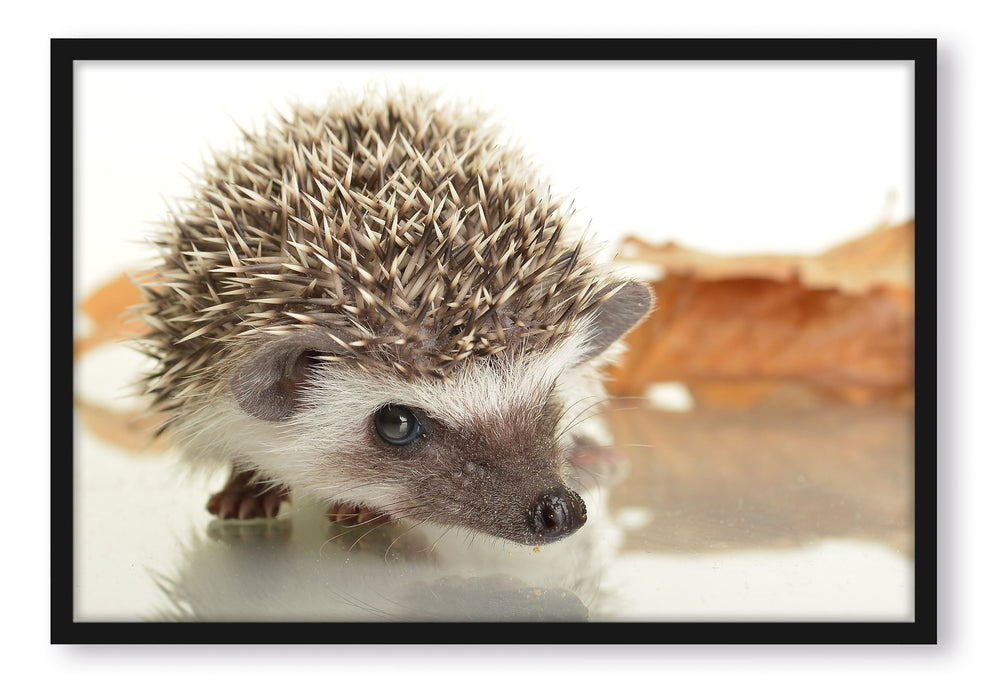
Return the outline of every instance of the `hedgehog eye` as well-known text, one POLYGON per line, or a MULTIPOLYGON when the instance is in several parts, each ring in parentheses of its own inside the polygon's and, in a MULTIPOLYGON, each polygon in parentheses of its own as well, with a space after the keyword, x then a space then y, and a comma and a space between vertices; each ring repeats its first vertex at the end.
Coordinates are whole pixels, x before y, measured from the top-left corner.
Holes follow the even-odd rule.
POLYGON ((375 423, 376 429, 381 438, 392 445, 405 445, 411 443, 421 435, 421 423, 413 410, 406 406, 390 404, 382 407, 375 413, 375 423))

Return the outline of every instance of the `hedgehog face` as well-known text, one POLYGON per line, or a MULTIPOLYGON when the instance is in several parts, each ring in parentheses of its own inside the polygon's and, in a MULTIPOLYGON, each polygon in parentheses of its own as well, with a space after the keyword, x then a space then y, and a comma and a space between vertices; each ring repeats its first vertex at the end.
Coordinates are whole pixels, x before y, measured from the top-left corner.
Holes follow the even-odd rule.
MULTIPOLYGON (((512 358, 482 358, 465 364, 447 379, 425 378, 414 380, 370 375, 333 362, 314 359, 307 370, 311 377, 300 384, 299 411, 285 422, 286 431, 320 443, 318 462, 292 471, 308 475, 307 490, 318 492, 329 501, 342 500, 379 511, 392 517, 462 526, 524 544, 547 543, 571 534, 585 523, 585 506, 580 496, 565 485, 565 437, 559 432, 566 409, 557 390, 561 372, 581 348, 576 342, 549 354, 512 358)), ((275 468, 287 466, 284 452, 275 468)), ((282 381, 282 386, 295 386, 294 380, 282 381)))
POLYGON ((230 432, 244 461, 250 461, 271 478, 334 502, 347 502, 392 516, 462 526, 525 544, 547 543, 572 533, 585 522, 585 504, 565 483, 567 436, 564 431, 589 404, 564 393, 589 369, 587 362, 611 344, 648 307, 649 297, 642 286, 631 284, 617 291, 571 335, 546 351, 475 357, 458 364, 445 378, 369 372, 334 354, 340 339, 319 330, 277 337, 261 346, 232 376, 229 388, 240 407, 239 429, 230 432))
POLYGON ((393 517, 406 517, 452 525, 467 525, 473 529, 524 544, 546 543, 565 537, 584 525, 586 514, 584 501, 563 482, 564 464, 558 438, 560 409, 552 398, 539 405, 508 412, 496 418, 473 416, 452 425, 419 407, 389 404, 377 410, 366 426, 367 458, 364 468, 371 483, 381 478, 383 469, 391 474, 402 474, 404 497, 384 507, 393 517))

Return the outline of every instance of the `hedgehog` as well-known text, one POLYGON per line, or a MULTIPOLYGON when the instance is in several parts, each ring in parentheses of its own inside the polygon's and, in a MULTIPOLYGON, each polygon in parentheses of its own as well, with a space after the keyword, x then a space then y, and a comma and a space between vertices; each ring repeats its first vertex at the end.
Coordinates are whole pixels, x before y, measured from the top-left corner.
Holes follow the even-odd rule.
POLYGON ((335 97, 318 110, 298 105, 253 133, 241 128, 242 142, 229 153, 214 153, 190 196, 174 205, 152 241, 158 260, 137 279, 145 299, 139 311, 147 327, 139 346, 155 363, 140 382, 165 432, 188 463, 230 467, 230 478, 206 505, 219 518, 274 517, 294 492, 324 500, 330 520, 364 523, 404 520, 460 527, 529 546, 552 542, 577 531, 587 520, 586 504, 571 480, 575 451, 593 443, 579 432, 583 412, 605 397, 600 371, 621 349, 620 339, 651 309, 652 295, 646 285, 619 277, 591 251, 587 233, 573 233, 573 210, 555 197, 517 147, 505 146, 488 116, 461 103, 441 103, 438 96, 407 92, 385 95, 370 92, 354 98, 335 97))

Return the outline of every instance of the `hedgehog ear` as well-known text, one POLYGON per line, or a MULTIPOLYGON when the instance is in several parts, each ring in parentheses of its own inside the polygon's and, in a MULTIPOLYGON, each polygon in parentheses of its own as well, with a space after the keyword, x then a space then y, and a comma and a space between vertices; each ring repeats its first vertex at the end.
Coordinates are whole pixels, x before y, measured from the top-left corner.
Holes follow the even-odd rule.
POLYGON ((266 421, 284 421, 298 410, 304 382, 311 374, 317 355, 333 355, 341 353, 342 347, 324 332, 314 331, 295 333, 269 341, 236 371, 231 381, 231 390, 240 407, 248 414, 266 421))
POLYGON ((597 296, 596 301, 607 296, 604 300, 599 301, 594 317, 591 323, 588 343, 578 363, 594 359, 633 328, 650 311, 653 301, 652 293, 647 286, 637 282, 627 281, 610 284, 597 296))

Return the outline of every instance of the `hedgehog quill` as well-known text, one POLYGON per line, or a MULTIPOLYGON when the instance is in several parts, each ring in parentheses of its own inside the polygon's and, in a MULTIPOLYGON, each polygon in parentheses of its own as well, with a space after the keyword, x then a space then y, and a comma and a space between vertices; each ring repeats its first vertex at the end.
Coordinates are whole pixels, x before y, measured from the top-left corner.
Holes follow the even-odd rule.
POLYGON ((226 464, 232 471, 226 486, 208 501, 209 510, 222 518, 273 517, 292 492, 305 492, 328 503, 330 518, 362 522, 402 519, 460 526, 528 545, 552 542, 573 533, 586 522, 585 502, 568 484, 569 456, 584 441, 574 426, 590 404, 604 396, 599 373, 624 334, 651 308, 651 292, 642 284, 615 277, 567 227, 571 215, 539 181, 520 153, 499 144, 499 135, 478 114, 427 95, 406 94, 337 100, 320 110, 302 108, 245 137, 238 151, 218 156, 154 240, 161 261, 139 279, 146 300, 141 311, 149 329, 140 347, 157 362, 142 382, 154 409, 166 416, 162 427, 190 463, 226 464))

